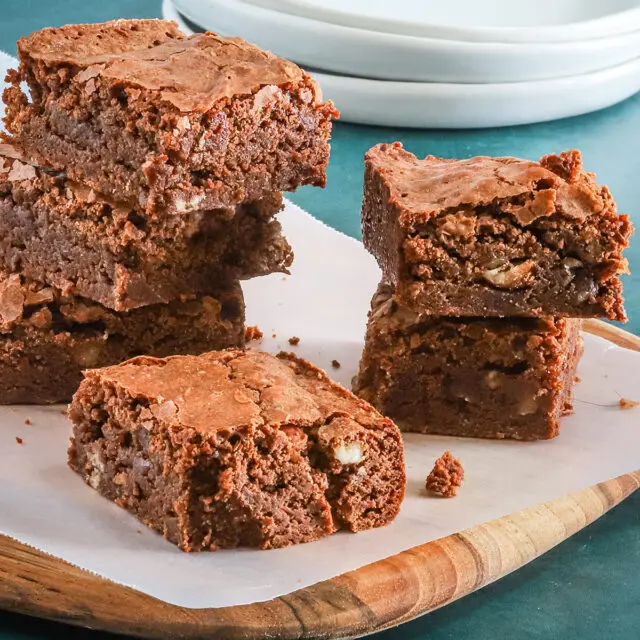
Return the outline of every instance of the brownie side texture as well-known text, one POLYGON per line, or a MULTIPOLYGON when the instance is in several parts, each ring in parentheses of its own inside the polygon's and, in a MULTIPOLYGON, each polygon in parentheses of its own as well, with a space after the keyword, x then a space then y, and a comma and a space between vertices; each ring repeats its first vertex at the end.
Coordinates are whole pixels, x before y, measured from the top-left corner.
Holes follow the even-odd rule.
POLYGON ((577 365, 582 352, 579 320, 559 318, 486 319, 420 316, 393 298, 393 287, 382 283, 373 299, 359 373, 354 382, 354 391, 396 422, 402 430, 443 435, 528 440, 552 438, 558 435, 560 417, 571 412, 571 397, 577 365))
POLYGON ((320 90, 311 77, 294 64, 262 50, 238 38, 222 38, 210 32, 185 38, 170 21, 121 20, 102 24, 68 26, 36 32, 18 41, 20 68, 8 74, 9 87, 3 95, 7 106, 5 125, 10 134, 29 155, 116 200, 134 203, 143 210, 178 212, 226 207, 274 192, 293 190, 306 183, 324 187, 332 116, 338 116, 331 102, 323 102, 320 90), (24 81, 29 85, 32 103, 19 86, 24 81))
POLYGON ((274 356, 256 351, 231 350, 194 357, 138 358, 111 368, 88 371, 68 411, 74 425, 68 463, 94 488, 186 551, 209 550, 241 546, 272 548, 315 540, 341 529, 357 531, 387 524, 397 515, 404 491, 405 481, 402 438, 394 424, 310 364, 289 354, 274 356))
POLYGON ((429 156, 420 160, 397 144, 375 146, 366 155, 362 224, 364 245, 376 257, 388 280, 397 286, 397 295, 425 314, 459 316, 531 316, 602 317, 625 320, 620 275, 627 271, 627 262, 622 255, 633 229, 627 215, 619 215, 608 188, 597 185, 592 174, 585 172, 577 150, 542 158, 539 163, 513 158, 476 157, 466 160, 445 160, 429 156))
POLYGON ((274 215, 282 208, 282 194, 270 194, 261 200, 242 204, 230 209, 192 212, 187 214, 149 216, 104 200, 94 192, 69 181, 64 174, 52 173, 29 164, 15 148, 0 144, 0 267, 9 272, 20 272, 27 277, 56 287, 68 293, 85 297, 117 311, 125 311, 145 305, 169 302, 180 295, 207 291, 213 284, 277 272, 285 272, 292 261, 293 254, 274 215))
POLYGON ((149 306, 126 313, 116 313, 86 299, 63 294, 60 290, 34 283, 14 274, 0 278, 0 404, 46 404, 69 401, 81 382, 83 369, 112 365, 141 354, 164 356, 179 354, 196 354, 213 349, 242 346, 244 342, 244 302, 241 288, 237 282, 220 291, 192 298, 186 297, 167 304, 149 306))

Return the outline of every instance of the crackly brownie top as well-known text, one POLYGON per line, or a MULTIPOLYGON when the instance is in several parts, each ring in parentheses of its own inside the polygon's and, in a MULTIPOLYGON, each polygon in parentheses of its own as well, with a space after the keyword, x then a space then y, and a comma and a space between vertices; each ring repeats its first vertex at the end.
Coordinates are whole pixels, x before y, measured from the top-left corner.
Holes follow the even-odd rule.
POLYGON ((116 59, 123 53, 151 48, 171 39, 181 39, 185 37, 175 22, 155 19, 133 19, 131 20, 116 20, 104 23, 67 25, 57 28, 44 28, 18 40, 18 49, 21 57, 27 56, 34 60, 38 60, 50 65, 61 64, 71 64, 82 66, 98 61, 116 59))
POLYGON ((593 175, 584 171, 579 150, 575 150, 547 156, 536 162, 509 157, 475 157, 463 160, 448 160, 430 156, 420 159, 405 150, 400 142, 390 144, 379 144, 367 152, 365 159, 367 169, 383 181, 390 193, 390 202, 401 209, 400 223, 409 226, 423 222, 434 216, 465 208, 472 208, 498 204, 503 211, 510 213, 524 226, 541 217, 558 213, 568 217, 582 219, 606 210, 615 212, 615 205, 607 189, 596 184, 593 175))
POLYGON ((224 38, 212 33, 206 33, 185 37, 171 21, 140 20, 136 21, 118 21, 96 25, 72 25, 58 29, 46 29, 21 40, 19 44, 21 55, 41 60, 48 64, 70 64, 83 69, 73 79, 80 84, 99 77, 114 83, 158 92, 160 100, 171 104, 181 112, 206 111, 218 101, 240 95, 250 95, 267 86, 285 88, 305 84, 303 99, 322 101, 318 87, 297 65, 263 50, 239 38, 224 38))
POLYGON ((87 372, 88 377, 98 377, 102 383, 111 383, 126 390, 129 395, 150 401, 150 410, 159 419, 171 425, 189 427, 206 434, 246 426, 274 425, 306 427, 320 426, 335 417, 346 417, 345 426, 351 420, 369 428, 393 428, 392 423, 374 410, 371 406, 328 378, 326 374, 309 363, 289 354, 282 353, 277 356, 251 350, 229 350, 208 353, 200 356, 177 356, 161 359, 146 357, 139 357, 116 366, 87 372))

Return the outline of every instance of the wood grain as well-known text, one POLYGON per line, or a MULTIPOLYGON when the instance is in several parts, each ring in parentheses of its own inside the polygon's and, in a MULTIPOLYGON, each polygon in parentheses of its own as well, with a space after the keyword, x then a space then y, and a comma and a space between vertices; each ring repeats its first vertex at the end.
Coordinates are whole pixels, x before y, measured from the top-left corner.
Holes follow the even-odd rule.
MULTIPOLYGON (((396 625, 447 604, 517 569, 550 549, 592 522, 627 497, 640 486, 639 471, 421 546, 332 579, 267 602, 235 607, 196 610, 176 607, 100 578, 8 538, 0 536, 0 607, 27 614, 92 628, 155 638, 225 638, 229 639, 354 637, 396 625)), ((584 329, 622 346, 640 351, 640 338, 601 322, 588 321, 584 329)))

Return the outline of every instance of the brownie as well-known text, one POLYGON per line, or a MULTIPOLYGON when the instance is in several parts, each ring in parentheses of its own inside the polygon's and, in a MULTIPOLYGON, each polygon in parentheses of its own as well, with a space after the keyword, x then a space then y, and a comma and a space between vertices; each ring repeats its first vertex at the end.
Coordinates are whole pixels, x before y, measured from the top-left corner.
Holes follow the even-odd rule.
POLYGON ((359 373, 354 382, 354 391, 396 422, 402 430, 442 435, 531 440, 551 438, 558 435, 560 417, 571 412, 571 397, 577 364, 582 352, 579 319, 555 318, 469 318, 421 316, 395 300, 392 286, 382 284, 373 299, 359 373))
POLYGON ((85 297, 118 311, 169 301, 184 293, 197 293, 211 287, 211 283, 237 280, 278 271, 286 272, 294 256, 274 215, 283 207, 281 194, 272 194, 260 200, 239 205, 230 209, 193 212, 181 215, 160 214, 152 217, 101 199, 94 192, 68 180, 64 174, 52 173, 27 163, 15 148, 0 144, 0 268, 46 283, 72 294, 85 297))
POLYGON ((0 404, 44 404, 69 401, 81 382, 83 369, 116 364, 140 354, 163 356, 185 353, 192 354, 233 346, 242 346, 244 339, 244 302, 241 288, 237 282, 218 292, 191 298, 185 297, 167 304, 152 305, 125 313, 116 313, 88 300, 64 294, 59 290, 32 282, 14 274, 0 278, 0 404))
POLYGON ((210 550, 240 546, 274 548, 315 540, 339 530, 358 531, 387 524, 397 515, 405 486, 403 444, 398 428, 369 405, 329 379, 324 372, 290 354, 271 355, 253 350, 228 350, 195 357, 137 358, 115 367, 88 371, 69 409, 74 431, 68 462, 91 487, 129 511, 185 551, 210 550))
POLYGON ((185 37, 173 22, 158 20, 119 20, 105 23, 47 28, 18 40, 19 69, 8 73, 9 86, 5 92, 7 130, 29 155, 112 198, 132 203, 147 211, 183 212, 229 206, 307 184, 325 186, 332 116, 338 116, 331 102, 323 102, 320 89, 308 74, 294 64, 237 38, 223 38, 209 32, 185 37), (30 100, 19 85, 24 80, 30 89, 30 100))
POLYGON ((538 163, 514 158, 475 157, 465 160, 445 160, 429 156, 420 160, 396 143, 378 145, 367 152, 362 220, 364 245, 377 258, 387 280, 397 286, 397 295, 424 314, 455 316, 602 317, 625 320, 620 275, 628 269, 622 253, 633 230, 627 215, 619 215, 608 188, 597 185, 593 175, 584 171, 578 150, 544 157, 538 163))

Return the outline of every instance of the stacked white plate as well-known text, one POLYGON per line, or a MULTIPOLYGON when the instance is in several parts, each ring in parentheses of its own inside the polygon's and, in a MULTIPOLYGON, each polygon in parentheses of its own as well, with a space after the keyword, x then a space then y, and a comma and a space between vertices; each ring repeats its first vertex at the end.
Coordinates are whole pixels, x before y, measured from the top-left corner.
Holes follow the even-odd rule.
POLYGON ((178 21, 186 30, 211 30, 226 35, 237 35, 294 61, 311 71, 341 112, 343 120, 368 124, 416 127, 457 128, 501 126, 537 122, 586 113, 614 104, 640 91, 640 0, 448 0, 444 3, 433 0, 163 0, 164 16, 178 21))

